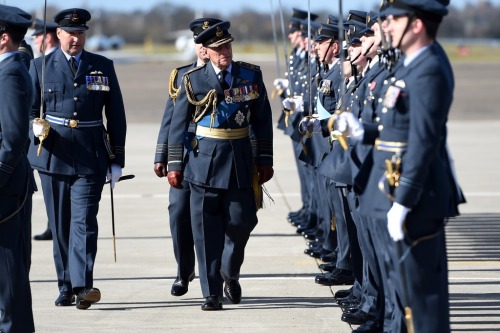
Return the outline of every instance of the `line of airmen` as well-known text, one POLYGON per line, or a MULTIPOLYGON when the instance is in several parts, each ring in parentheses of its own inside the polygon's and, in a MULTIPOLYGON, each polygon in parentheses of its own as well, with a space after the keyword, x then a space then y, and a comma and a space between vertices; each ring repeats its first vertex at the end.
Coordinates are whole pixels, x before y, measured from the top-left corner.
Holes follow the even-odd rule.
POLYGON ((293 10, 288 36, 293 47, 289 60, 287 77, 274 80, 275 92, 281 95, 284 110, 277 127, 291 137, 300 181, 302 208, 288 214, 288 221, 310 242, 304 252, 325 262, 319 266, 325 272, 316 276, 315 283, 322 285, 354 285, 349 289, 336 291, 335 298, 343 311, 341 320, 353 325, 359 325, 353 332, 450 332, 446 252, 444 227, 448 218, 458 215, 457 205, 465 201, 455 178, 446 143, 446 122, 453 95, 453 74, 448 60, 436 37, 440 22, 446 14, 449 1, 443 0, 384 0, 379 13, 350 10, 341 32, 338 17, 329 16, 326 23, 316 24, 317 15, 298 9, 293 10), (339 36, 346 35, 342 46, 339 36))

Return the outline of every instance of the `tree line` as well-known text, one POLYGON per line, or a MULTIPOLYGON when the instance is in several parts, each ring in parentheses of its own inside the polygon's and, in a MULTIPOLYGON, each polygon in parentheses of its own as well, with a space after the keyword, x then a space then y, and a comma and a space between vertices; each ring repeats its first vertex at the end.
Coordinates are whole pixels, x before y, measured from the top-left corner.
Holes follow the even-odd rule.
MULTIPOLYGON (((93 17, 90 26, 89 34, 103 33, 107 35, 120 35, 124 37, 127 43, 142 43, 146 38, 156 43, 166 43, 174 40, 176 31, 186 29, 188 24, 194 17, 193 9, 183 5, 174 5, 167 2, 163 2, 146 11, 123 12, 117 11, 104 11, 92 12, 93 17)), ((449 6, 449 13, 444 19, 439 32, 439 38, 477 38, 500 39, 500 6, 496 6, 488 2, 483 2, 476 5, 467 5, 463 8, 449 6)), ((222 18, 231 22, 231 33, 238 41, 253 42, 257 41, 264 42, 271 42, 273 38, 272 22, 270 13, 265 13, 249 9, 222 18)), ((325 22, 328 14, 336 15, 335 11, 325 8, 321 13, 318 21, 325 22)), ((277 11, 275 15, 278 37, 282 40, 281 28, 279 19, 280 15, 277 11)), ((47 17, 51 17, 61 9, 50 5, 47 10, 47 17)), ((212 17, 221 17, 217 12, 205 12, 203 16, 212 17)), ((284 14, 285 23, 290 19, 291 10, 286 9, 284 14)))

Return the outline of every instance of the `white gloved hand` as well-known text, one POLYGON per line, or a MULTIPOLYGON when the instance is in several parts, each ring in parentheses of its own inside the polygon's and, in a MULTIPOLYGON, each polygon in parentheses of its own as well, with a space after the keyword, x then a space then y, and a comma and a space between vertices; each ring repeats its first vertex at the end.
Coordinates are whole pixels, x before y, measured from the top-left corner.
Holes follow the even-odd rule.
POLYGON ((277 90, 283 90, 287 89, 289 85, 289 81, 288 79, 278 78, 274 80, 273 84, 277 90))
POLYGON ((391 208, 387 214, 387 225, 388 231, 392 239, 396 242, 404 239, 403 223, 410 209, 396 202, 395 201, 391 208))
POLYGON ((300 121, 299 126, 299 128, 301 132, 309 132, 307 133, 320 132, 321 130, 321 123, 319 119, 314 117, 305 117, 300 121))
POLYGON ((304 110, 304 102, 302 96, 298 96, 294 97, 291 97, 285 98, 282 102, 284 109, 296 112, 303 112, 304 110))
POLYGON ((33 122, 33 133, 35 137, 39 137, 43 136, 44 132, 44 126, 42 124, 33 122))
POLYGON ((363 138, 364 132, 363 125, 354 116, 351 112, 342 112, 337 116, 336 125, 338 131, 343 133, 348 131, 348 135, 352 138, 360 140, 363 138))
POLYGON ((118 181, 122 174, 122 168, 118 165, 114 164, 113 163, 108 171, 106 178, 107 181, 110 181, 112 189, 113 187, 113 190, 117 181, 118 181))

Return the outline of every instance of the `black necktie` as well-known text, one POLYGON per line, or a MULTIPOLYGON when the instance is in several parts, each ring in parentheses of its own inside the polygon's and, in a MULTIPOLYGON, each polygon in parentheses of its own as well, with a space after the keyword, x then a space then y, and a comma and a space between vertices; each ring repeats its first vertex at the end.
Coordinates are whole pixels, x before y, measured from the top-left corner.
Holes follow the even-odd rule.
POLYGON ((221 86, 224 90, 229 89, 229 85, 226 80, 227 70, 223 70, 219 73, 218 78, 221 86))
POLYGON ((76 74, 78 67, 77 62, 75 57, 71 57, 70 60, 70 66, 74 75, 76 75, 76 74))

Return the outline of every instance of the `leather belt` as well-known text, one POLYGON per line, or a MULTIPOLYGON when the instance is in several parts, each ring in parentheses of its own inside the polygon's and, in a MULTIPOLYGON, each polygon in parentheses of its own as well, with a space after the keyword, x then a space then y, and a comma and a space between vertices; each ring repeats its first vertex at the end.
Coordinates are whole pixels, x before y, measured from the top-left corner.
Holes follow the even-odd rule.
POLYGON ((406 142, 402 142, 384 141, 376 138, 375 143, 375 148, 380 151, 392 152, 397 153, 402 153, 406 151, 408 147, 408 143, 406 142))
POLYGON ((102 120, 88 121, 84 121, 73 119, 62 118, 49 115, 46 116, 47 121, 51 123, 57 124, 72 128, 85 127, 95 127, 100 126, 104 123, 103 122, 102 120))
POLYGON ((196 135, 199 136, 218 139, 241 139, 249 136, 249 128, 247 127, 236 129, 227 129, 213 128, 201 126, 197 126, 196 131, 196 135))

